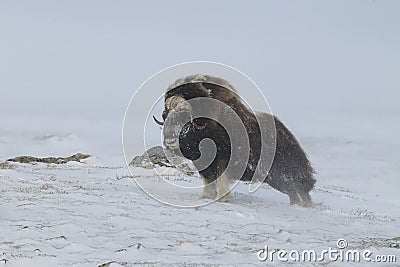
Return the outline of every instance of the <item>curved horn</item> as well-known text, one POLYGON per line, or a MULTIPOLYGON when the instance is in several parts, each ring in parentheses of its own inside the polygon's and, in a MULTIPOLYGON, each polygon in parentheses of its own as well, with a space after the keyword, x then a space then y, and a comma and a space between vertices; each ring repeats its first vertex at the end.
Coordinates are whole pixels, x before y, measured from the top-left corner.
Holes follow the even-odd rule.
POLYGON ((153 118, 156 123, 161 126, 165 125, 164 124, 164 122, 162 122, 156 119, 156 118, 153 114, 153 118))

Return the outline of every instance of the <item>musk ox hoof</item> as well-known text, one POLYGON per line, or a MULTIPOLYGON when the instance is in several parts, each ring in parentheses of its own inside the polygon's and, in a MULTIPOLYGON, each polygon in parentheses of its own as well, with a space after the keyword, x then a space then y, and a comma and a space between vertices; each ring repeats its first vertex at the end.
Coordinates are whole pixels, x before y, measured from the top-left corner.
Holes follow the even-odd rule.
POLYGON ((290 201, 290 205, 298 205, 304 207, 313 207, 314 205, 314 204, 311 199, 311 195, 310 197, 309 193, 291 193, 293 194, 289 194, 290 201))
POLYGON ((315 204, 312 202, 303 202, 302 205, 304 207, 315 207, 315 204))
POLYGON ((209 184, 205 186, 202 193, 201 199, 215 199, 217 195, 217 193, 215 185, 211 184, 209 184))
POLYGON ((202 194, 200 198, 198 199, 210 199, 214 200, 216 198, 216 194, 214 195, 202 194))
POLYGON ((216 199, 220 202, 230 202, 232 199, 231 195, 229 193, 221 197, 219 197, 216 199))

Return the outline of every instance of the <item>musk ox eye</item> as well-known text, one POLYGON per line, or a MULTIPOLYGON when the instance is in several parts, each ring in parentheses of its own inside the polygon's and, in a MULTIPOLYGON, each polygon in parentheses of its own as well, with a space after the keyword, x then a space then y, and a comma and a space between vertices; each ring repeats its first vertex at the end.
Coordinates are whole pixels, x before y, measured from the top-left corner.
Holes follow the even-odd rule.
POLYGON ((198 124, 194 119, 193 122, 192 122, 195 129, 200 130, 202 130, 206 128, 207 124, 207 123, 202 124, 198 124))

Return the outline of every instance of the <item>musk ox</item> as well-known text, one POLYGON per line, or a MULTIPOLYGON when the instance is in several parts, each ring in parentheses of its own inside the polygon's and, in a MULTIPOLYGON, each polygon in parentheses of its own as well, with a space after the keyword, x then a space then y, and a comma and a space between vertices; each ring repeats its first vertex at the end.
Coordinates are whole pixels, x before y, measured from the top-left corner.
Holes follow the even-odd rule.
POLYGON ((160 125, 164 125, 163 129, 164 145, 167 149, 192 161, 198 170, 204 182, 203 197, 213 199, 218 198, 219 201, 230 201, 229 184, 231 180, 254 181, 253 177, 268 184, 275 189, 289 196, 290 204, 296 204, 304 206, 311 206, 312 202, 309 192, 313 189, 315 182, 313 175, 314 171, 306 154, 294 136, 283 124, 278 118, 269 114, 253 112, 241 99, 234 87, 224 79, 198 74, 179 79, 169 86, 164 97, 165 108, 162 114, 163 121, 159 121, 153 116, 154 120, 160 125), (200 160, 205 153, 201 148, 205 139, 210 139, 214 142, 213 157, 204 161, 200 160), (193 117, 194 113, 199 114, 199 107, 204 109, 202 115, 206 111, 210 115, 193 117), (265 151, 273 156, 262 157, 264 143, 268 145, 265 151), (210 100, 207 105, 203 104, 196 105, 196 100, 210 100), (233 114, 239 118, 241 126, 232 120, 233 114), (231 141, 235 138, 244 142, 239 145, 231 141), (231 158, 235 152, 237 156, 235 160, 231 158), (239 127, 244 127, 244 132, 240 132, 239 127), (228 128, 234 129, 230 133, 228 128), (224 103, 219 105, 213 103, 224 103), (242 166, 235 168, 238 164, 242 166), (235 163, 230 165, 230 161, 235 163))

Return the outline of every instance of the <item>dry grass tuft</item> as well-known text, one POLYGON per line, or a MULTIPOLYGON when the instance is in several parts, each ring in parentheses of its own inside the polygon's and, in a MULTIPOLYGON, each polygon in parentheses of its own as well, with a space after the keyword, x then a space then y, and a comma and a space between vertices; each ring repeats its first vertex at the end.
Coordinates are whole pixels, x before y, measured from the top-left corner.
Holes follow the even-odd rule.
POLYGON ((14 165, 8 162, 0 162, 0 169, 14 169, 15 167, 14 165))

